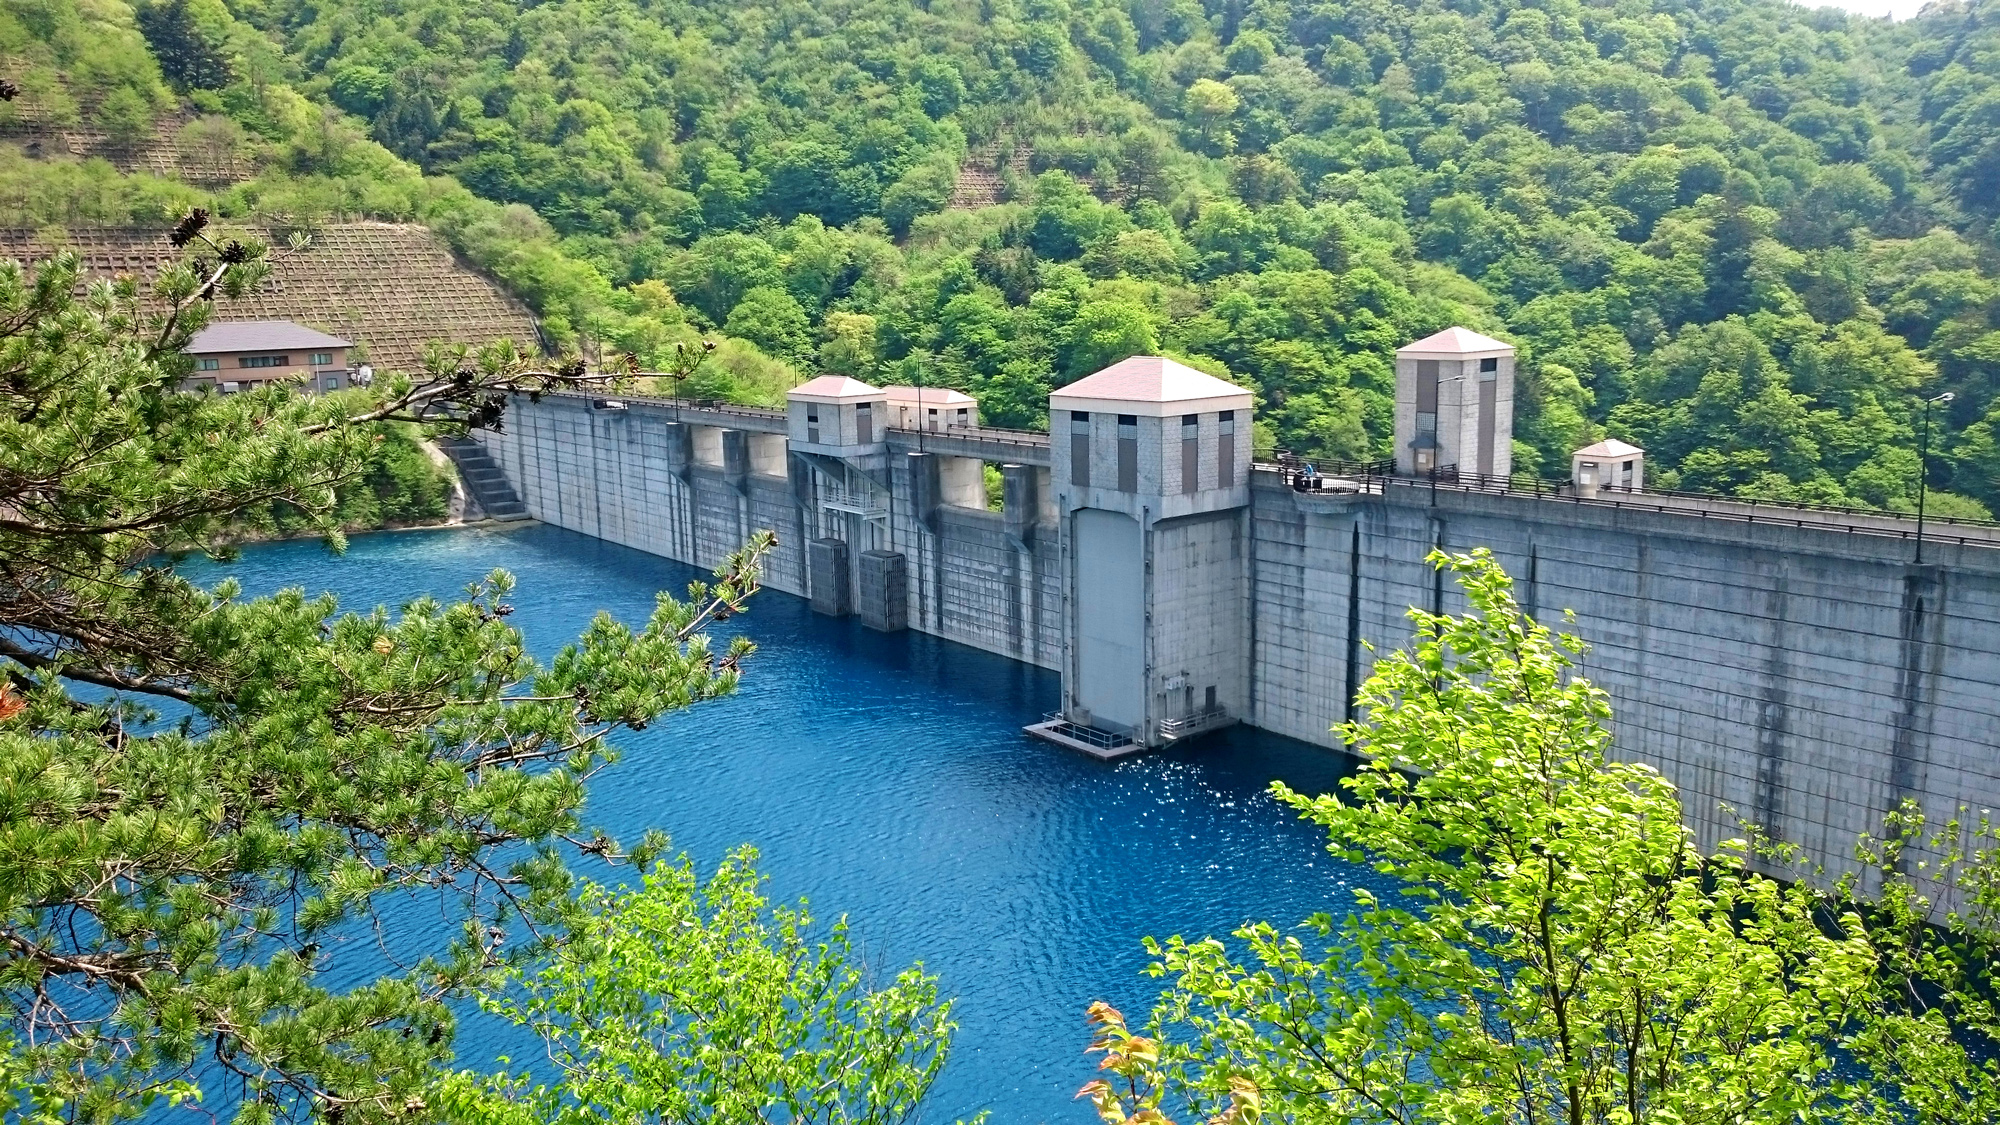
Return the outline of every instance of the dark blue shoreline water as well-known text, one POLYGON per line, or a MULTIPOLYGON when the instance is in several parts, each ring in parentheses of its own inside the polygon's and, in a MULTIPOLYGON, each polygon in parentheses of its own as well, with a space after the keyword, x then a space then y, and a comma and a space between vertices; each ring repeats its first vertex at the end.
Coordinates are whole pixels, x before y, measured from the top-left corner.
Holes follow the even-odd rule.
MULTIPOLYGON (((820 919, 846 914, 857 949, 885 975, 920 959, 958 1001, 954 1052, 922 1118, 943 1123, 989 1108, 995 1124, 1090 1121, 1071 1095, 1091 1074, 1082 1009, 1104 998, 1137 1017, 1162 983, 1145 976, 1141 935, 1221 935, 1250 918, 1290 925, 1315 912, 1348 908, 1347 880, 1380 881, 1326 854, 1323 837, 1291 817, 1263 792, 1273 778, 1310 791, 1329 791, 1353 765, 1343 756, 1259 732, 1234 729, 1171 752, 1106 764, 1026 738, 1019 728, 1056 704, 1060 684, 1054 674, 918 633, 883 635, 810 614, 802 600, 769 590, 717 634, 745 633, 759 644, 738 694, 620 738, 625 758, 593 782, 586 818, 625 839, 659 826, 706 871, 737 843, 757 844, 774 902, 808 898, 820 919)), ((258 546, 230 565, 190 564, 200 582, 235 574, 252 595, 291 585, 337 593, 347 609, 400 605, 425 592, 448 599, 497 566, 516 574, 515 622, 544 657, 580 632, 598 609, 641 622, 660 588, 678 591, 699 574, 689 567, 549 527, 362 535, 341 558, 308 541, 258 546)), ((457 1041, 459 1065, 489 1069, 496 1054, 530 1057, 513 1031, 472 1019, 457 1041)), ((329 979, 368 972, 373 946, 358 942, 329 979)))

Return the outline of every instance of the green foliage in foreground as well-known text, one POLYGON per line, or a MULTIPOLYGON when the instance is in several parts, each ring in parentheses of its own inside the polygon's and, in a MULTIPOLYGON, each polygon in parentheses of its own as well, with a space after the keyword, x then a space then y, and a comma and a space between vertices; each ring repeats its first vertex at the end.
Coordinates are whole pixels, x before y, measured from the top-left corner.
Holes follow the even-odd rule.
POLYGON ((1583 644, 1523 616, 1497 563, 1479 553, 1432 559, 1455 572, 1471 608, 1462 617, 1413 611, 1414 645, 1382 659, 1359 697, 1367 716, 1341 733, 1373 756, 1340 797, 1273 792, 1328 833, 1332 853, 1394 879, 1402 893, 1390 898, 1357 887, 1352 914, 1316 916, 1291 933, 1262 922, 1238 930, 1235 939, 1148 943, 1170 985, 1142 1036, 1106 1005, 1091 1008, 1106 1075, 1083 1088, 1104 1121, 1165 1122, 1171 1114, 1222 1121, 1675 1125, 1898 1120, 1913 1108, 1924 1122, 1988 1121, 2000 1092, 2000 1070, 1975 1045, 1996 1026, 1988 983, 1996 960, 1992 866, 1986 854, 1938 866, 1937 854, 1962 855, 1964 839, 1925 840, 1907 811, 1892 844, 1863 846, 1879 884, 1864 903, 1853 879, 1831 895, 1752 872, 1761 854, 1741 840, 1703 857, 1684 825, 1674 788, 1649 767, 1612 761, 1604 693, 1570 672, 1583 644), (1941 896, 1965 902, 1964 913, 1932 916, 1941 896))
MULTIPOLYGON (((208 255, 201 266, 174 265, 144 300, 131 282, 77 290, 76 260, 0 265, 0 736, 0 1109, 23 1122, 108 1122, 191 1101, 243 1123, 430 1121, 453 1044, 450 1000, 525 977, 538 1003, 558 1000, 566 973, 613 969, 579 940, 651 947, 686 869, 661 869, 640 898, 576 892, 569 864, 584 858, 649 864, 662 842, 652 835, 627 851, 584 824, 586 782, 618 759, 612 735, 734 691, 749 642, 712 643, 711 623, 745 608, 773 537, 761 532, 681 601, 664 594, 637 628, 602 615, 545 663, 507 621, 512 577, 497 571, 450 603, 429 597, 353 613, 298 588, 248 599, 232 581, 204 590, 159 559, 232 536, 248 513, 286 504, 338 548, 343 486, 362 480, 381 425, 460 426, 468 416, 497 424, 508 395, 617 385, 572 363, 540 371, 502 348, 340 394, 308 397, 279 386, 227 397, 182 393, 186 340, 224 299, 258 280, 260 248, 211 241, 191 219, 175 235, 208 255), (378 903, 428 897, 459 932, 403 962, 388 954, 402 939, 378 903)), ((680 951, 716 956, 698 998, 753 1021, 763 1055, 790 1077, 800 1113, 866 1109, 885 1121, 914 1104, 937 1067, 949 1026, 928 980, 912 972, 881 992, 859 990, 838 940, 808 952, 790 914, 767 926, 741 861, 709 887, 706 914, 679 918, 680 951), (835 1080, 830 1089, 803 1080, 800 1067, 835 1080)), ((727 1020, 677 1070, 739 1088, 727 1020)), ((606 1113, 635 1104, 600 1073, 563 1096, 605 1099, 606 1113)), ((597 988, 591 985, 595 1003, 642 1002, 597 988)))
POLYGON ((567 940, 533 971, 516 973, 482 1004, 489 1010, 540 1034, 564 1079, 557 1087, 530 1085, 528 1079, 461 1072, 444 1081, 436 1108, 446 1119, 465 1125, 556 1125, 664 1121, 754 1122, 777 1119, 802 1125, 890 1125, 910 1119, 944 1062, 951 1004, 938 1001, 935 979, 909 968, 884 987, 871 988, 852 957, 843 921, 817 937, 803 908, 770 910, 759 889, 754 849, 738 849, 705 884, 698 881, 688 860, 658 865, 635 890, 584 886, 567 940))
MULTIPOLYGON (((455 474, 449 466, 437 463, 422 443, 422 432, 410 423, 376 423, 362 452, 362 470, 335 486, 335 517, 343 530, 354 531, 442 522, 449 514, 455 474)), ((275 501, 266 507, 243 513, 238 524, 251 534, 274 535, 312 534, 314 527, 313 515, 285 501, 275 501)))

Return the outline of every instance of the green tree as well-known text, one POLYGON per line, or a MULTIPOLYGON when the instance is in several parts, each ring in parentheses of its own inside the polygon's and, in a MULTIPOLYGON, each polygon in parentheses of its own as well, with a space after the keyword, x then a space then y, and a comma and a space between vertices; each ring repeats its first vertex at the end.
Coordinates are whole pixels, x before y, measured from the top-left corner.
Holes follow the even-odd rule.
POLYGON ((1195 127, 1203 144, 1219 154, 1225 154, 1234 148, 1234 137, 1227 125, 1241 106, 1241 99, 1230 86, 1207 77, 1191 83, 1183 98, 1183 111, 1195 127))
POLYGON ((174 232, 203 262, 169 267, 149 293, 128 280, 79 293, 75 258, 0 271, 0 547, 11 576, 0 602, 0 783, 13 797, 0 814, 0 993, 6 1003, 7 1096, 18 1116, 113 1120, 201 1093, 236 1103, 241 1121, 313 1114, 349 1122, 423 1117, 433 1069, 450 1051, 450 996, 556 936, 574 911, 562 848, 644 860, 656 847, 643 840, 629 854, 581 825, 585 781, 617 758, 609 736, 734 689, 748 643, 710 644, 706 627, 752 594, 769 536, 757 538, 684 602, 665 597, 638 629, 602 617, 547 664, 534 660, 506 618, 512 578, 498 571, 452 604, 419 597, 401 609, 352 612, 298 590, 246 599, 231 582, 203 590, 174 569, 171 553, 216 545, 247 509, 285 501, 339 546, 337 489, 363 470, 375 423, 499 424, 507 396, 616 383, 572 363, 539 370, 505 347, 445 355, 434 372, 381 376, 374 387, 309 397, 280 386, 225 397, 179 393, 192 364, 180 351, 217 299, 238 297, 261 279, 258 247, 207 236, 197 213, 174 232), (337 956, 320 939, 391 894, 428 894, 465 928, 449 945, 399 968, 337 956))
POLYGON ((797 362, 811 354, 811 329, 805 310, 791 294, 776 286, 759 286, 748 291, 731 311, 724 325, 725 333, 753 342, 767 354, 797 362))
POLYGON ((1276 796, 1328 831, 1331 852, 1396 881, 1398 895, 1356 888, 1353 913, 1312 917, 1296 935, 1259 922, 1237 931, 1241 954, 1217 939, 1148 943, 1170 985, 1143 1036, 1107 1006, 1092 1009, 1109 1076, 1083 1088, 1105 1121, 1158 1120, 1182 1106, 1197 1118, 1299 1122, 1734 1123, 1826 1120, 1850 1103, 1855 1088, 1837 1075, 1834 1042, 1869 1007, 1877 955, 1851 911, 1828 933, 1815 891, 1750 873, 1742 841, 1704 858, 1683 824, 1673 786, 1649 767, 1611 760, 1606 696, 1571 670, 1583 644, 1525 617, 1490 554, 1431 557, 1459 580, 1469 611, 1460 617, 1413 610, 1414 644, 1381 660, 1358 698, 1366 718, 1340 729, 1370 760, 1338 796, 1307 797, 1275 784, 1276 796))
POLYGON ((949 1003, 938 1001, 934 979, 913 968, 874 988, 852 956, 843 921, 816 937, 804 907, 771 910, 760 892, 753 849, 736 850, 706 883, 698 881, 688 860, 655 866, 638 888, 617 890, 586 884, 567 941, 534 969, 517 972, 483 1003, 487 1009, 541 1036, 563 1079, 558 1085, 532 1085, 526 1078, 458 1072, 443 1083, 438 1108, 445 1119, 470 1125, 585 1125, 595 1122, 690 1121, 750 1122, 781 1118, 802 1125, 892 1125, 910 1119, 941 1067, 952 1028, 949 1003))
POLYGON ((223 89, 233 78, 228 62, 210 41, 189 10, 187 0, 157 0, 137 8, 138 23, 165 79, 181 91, 223 89))
POLYGON ((1146 310, 1127 301, 1102 300, 1085 302, 1065 330, 1062 350, 1064 371, 1073 380, 1134 355, 1156 354, 1159 349, 1156 330, 1146 310))

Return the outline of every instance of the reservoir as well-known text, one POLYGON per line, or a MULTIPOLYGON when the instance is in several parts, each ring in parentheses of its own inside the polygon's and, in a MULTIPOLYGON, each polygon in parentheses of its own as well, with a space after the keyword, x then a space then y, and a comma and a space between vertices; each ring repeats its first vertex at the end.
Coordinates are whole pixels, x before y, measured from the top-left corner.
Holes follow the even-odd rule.
MULTIPOLYGON (((1263 792, 1273 778, 1310 791, 1331 791, 1352 763, 1338 754, 1248 729, 1227 730, 1161 753, 1108 764, 1029 739, 1020 728, 1058 705, 1056 674, 914 632, 883 634, 811 614, 803 600, 768 589, 752 599, 750 611, 713 629, 718 640, 739 632, 758 642, 737 694, 618 738, 625 757, 594 780, 584 818, 627 840, 659 827, 706 872, 735 844, 755 843, 774 903, 806 898, 819 920, 848 917, 857 956, 882 979, 919 960, 957 1002, 953 1054, 919 1119, 947 1123, 989 1109, 995 1125, 1093 1120, 1072 1095, 1094 1073, 1083 1010, 1105 998, 1139 1022, 1164 982, 1144 975, 1143 935, 1223 936, 1248 919, 1292 927, 1314 912, 1346 910, 1353 881, 1385 882, 1326 854, 1323 835, 1293 818, 1263 792)), ((330 556, 316 541, 255 546, 231 564, 190 563, 192 577, 209 584, 229 573, 255 595, 294 585, 337 593, 346 609, 400 605, 425 592, 448 600, 497 566, 516 574, 513 622, 543 658, 580 633, 599 608, 639 625, 662 588, 680 593, 696 570, 553 527, 359 535, 344 556, 330 556)), ((539 1060, 539 1046, 476 1015, 460 1022, 458 1065, 490 1071, 497 1055, 539 1060)), ((372 942, 347 942, 332 953, 329 984, 379 971, 372 942)), ((447 933, 436 909, 410 906, 401 920, 447 933)))

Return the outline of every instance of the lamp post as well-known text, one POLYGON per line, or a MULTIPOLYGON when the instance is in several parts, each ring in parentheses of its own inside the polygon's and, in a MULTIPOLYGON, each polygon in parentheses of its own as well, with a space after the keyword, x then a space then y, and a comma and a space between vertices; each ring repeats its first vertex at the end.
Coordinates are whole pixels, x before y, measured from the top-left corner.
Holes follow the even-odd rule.
POLYGON ((925 415, 923 394, 924 388, 924 375, 923 366, 920 362, 916 367, 914 380, 916 395, 918 416, 916 420, 919 438, 918 445, 918 454, 923 454, 926 449, 924 432, 927 426, 927 419, 925 415))
POLYGON ((1945 392, 1937 396, 1924 400, 1920 442, 1919 489, 1917 516, 1915 563, 1921 566, 1923 559, 1924 530, 1928 475, 1928 447, 1930 432, 1931 406, 1938 404, 1949 404, 1956 396, 1951 392, 1945 392))

